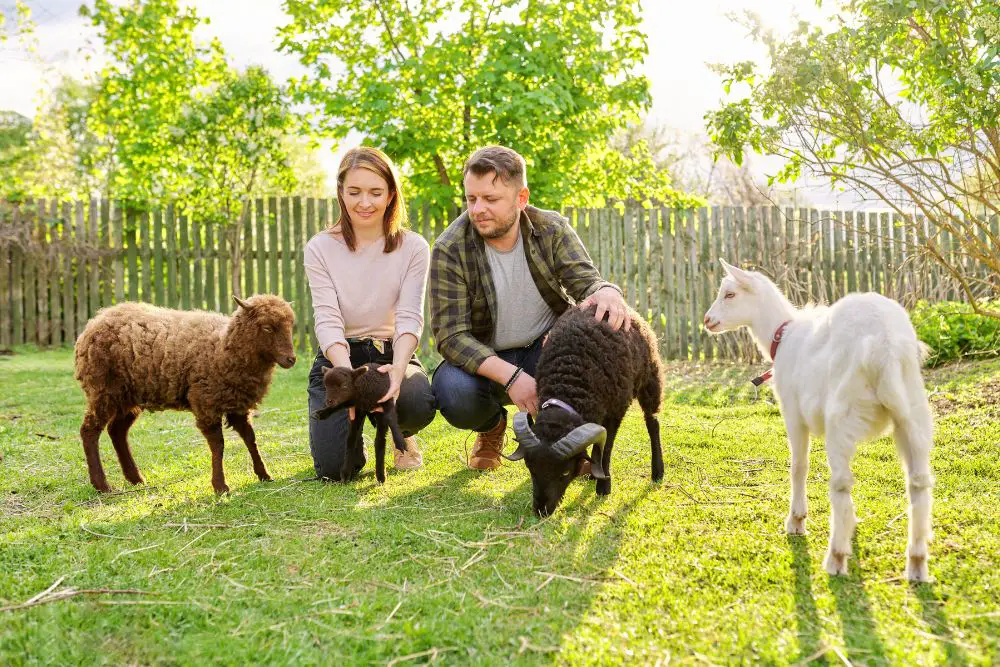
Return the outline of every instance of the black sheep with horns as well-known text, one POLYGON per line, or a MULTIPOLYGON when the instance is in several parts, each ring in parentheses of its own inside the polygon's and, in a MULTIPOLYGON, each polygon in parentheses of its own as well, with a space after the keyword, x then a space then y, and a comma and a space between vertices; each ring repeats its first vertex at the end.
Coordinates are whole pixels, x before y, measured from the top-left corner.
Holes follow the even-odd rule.
POLYGON ((591 474, 597 480, 596 493, 607 496, 611 489, 610 457, 618 429, 633 398, 638 400, 643 411, 652 449, 652 480, 662 480, 664 471, 657 413, 661 405, 662 369, 655 336, 648 324, 629 308, 631 330, 612 330, 606 319, 598 322, 595 317, 596 305, 586 309, 570 308, 557 321, 548 335, 536 369, 537 393, 540 407, 535 421, 525 411, 515 414, 513 427, 519 446, 507 459, 525 461, 531 476, 533 488, 533 509, 538 516, 550 515, 560 502, 582 456, 591 461, 591 474))

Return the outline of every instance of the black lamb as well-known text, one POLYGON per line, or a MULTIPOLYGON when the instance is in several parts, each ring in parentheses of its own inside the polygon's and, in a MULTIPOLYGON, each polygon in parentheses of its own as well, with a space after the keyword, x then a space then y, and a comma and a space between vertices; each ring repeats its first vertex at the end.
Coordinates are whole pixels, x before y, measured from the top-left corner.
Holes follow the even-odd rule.
POLYGON ((582 456, 591 461, 591 475, 597 480, 596 493, 607 496, 611 489, 610 459, 616 433, 633 398, 637 398, 643 411, 652 449, 652 480, 661 481, 664 471, 657 413, 661 405, 662 369, 655 336, 648 324, 629 308, 631 329, 614 331, 606 321, 595 320, 595 305, 586 309, 570 308, 558 319, 549 333, 538 362, 535 376, 540 407, 535 421, 525 412, 515 414, 513 426, 518 447, 508 460, 525 460, 531 476, 533 488, 533 509, 538 516, 550 515, 561 500, 582 456), (592 455, 587 457, 587 447, 593 445, 592 455))
POLYGON ((338 410, 354 406, 355 416, 351 423, 345 456, 340 473, 340 482, 352 481, 356 475, 363 457, 363 447, 362 432, 365 418, 370 415, 376 428, 375 446, 376 462, 376 477, 381 484, 385 482, 385 450, 387 430, 391 431, 395 447, 401 451, 406 452, 404 437, 399 427, 394 398, 381 403, 377 402, 389 391, 390 379, 388 374, 377 371, 379 364, 371 363, 353 369, 338 367, 324 368, 324 384, 326 395, 326 406, 312 413, 313 419, 325 419, 338 410), (378 406, 382 406, 382 412, 372 412, 378 406))

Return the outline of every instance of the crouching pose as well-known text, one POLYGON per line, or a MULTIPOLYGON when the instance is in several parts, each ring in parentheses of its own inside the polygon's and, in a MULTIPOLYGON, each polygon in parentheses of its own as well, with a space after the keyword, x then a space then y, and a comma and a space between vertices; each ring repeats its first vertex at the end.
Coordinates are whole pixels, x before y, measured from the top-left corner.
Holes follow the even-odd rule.
MULTIPOLYGON (((420 235, 405 229, 406 211, 395 167, 383 152, 367 147, 358 147, 345 153, 338 170, 337 192, 341 216, 334 225, 311 238, 304 252, 304 264, 310 285, 318 350, 309 376, 308 405, 311 414, 327 405, 323 370, 332 367, 350 369, 370 363, 378 364, 376 372, 388 373, 390 382, 381 402, 394 401, 400 426, 405 439, 405 449, 393 448, 395 468, 410 471, 423 465, 414 435, 433 421, 436 409, 426 372, 414 353, 423 328, 423 302, 429 259, 429 245, 420 235)), ((345 479, 342 470, 347 453, 353 408, 343 408, 325 420, 309 419, 309 439, 316 475, 323 479, 345 479)), ((360 458, 351 458, 359 470, 366 464, 363 450, 360 458)))
POLYGON ((617 431, 632 400, 637 398, 642 409, 651 445, 651 475, 654 482, 662 479, 664 471, 657 414, 661 403, 662 371, 655 336, 649 326, 631 309, 626 310, 632 326, 615 332, 606 321, 597 321, 594 316, 596 306, 567 310, 553 326, 539 359, 536 377, 540 407, 534 425, 526 412, 516 413, 513 430, 520 446, 508 459, 524 460, 530 472, 533 486, 533 510, 540 516, 551 514, 562 498, 581 458, 591 459, 591 475, 597 480, 597 494, 608 495, 611 489, 611 454, 617 431), (594 449, 589 457, 586 451, 591 445, 594 449))
POLYGON ((75 345, 75 376, 87 396, 87 409, 80 431, 92 484, 100 492, 110 491, 99 455, 98 444, 101 431, 106 425, 126 480, 135 485, 144 482, 131 453, 127 434, 142 410, 190 410, 211 449, 212 485, 217 493, 228 492, 223 470, 223 419, 240 434, 250 454, 255 474, 263 481, 271 479, 260 456, 249 414, 266 395, 276 363, 288 369, 296 362, 292 340, 294 314, 288 303, 274 295, 259 295, 244 301, 234 297, 240 307, 232 317, 215 313, 172 310, 139 303, 123 303, 101 310, 87 325, 75 345))
POLYGON ((789 534, 805 534, 809 434, 825 435, 830 477, 831 514, 829 547, 824 566, 829 574, 846 575, 856 519, 850 494, 854 481, 849 465, 858 441, 878 437, 891 423, 907 479, 909 496, 909 538, 907 550, 906 575, 911 581, 929 581, 928 567, 933 479, 928 458, 932 442, 932 419, 920 372, 923 350, 906 312, 898 303, 874 293, 847 295, 831 306, 797 310, 764 274, 738 269, 722 261, 728 275, 723 279, 717 298, 703 319, 706 329, 713 334, 748 326, 761 351, 773 360, 775 389, 786 425, 791 455, 791 504, 785 527, 789 534))

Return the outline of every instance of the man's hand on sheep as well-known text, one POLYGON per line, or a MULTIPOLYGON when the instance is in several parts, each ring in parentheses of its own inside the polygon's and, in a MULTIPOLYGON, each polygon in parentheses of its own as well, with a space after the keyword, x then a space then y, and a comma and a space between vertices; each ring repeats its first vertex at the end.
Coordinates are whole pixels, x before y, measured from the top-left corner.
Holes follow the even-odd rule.
POLYGON ((537 391, 535 379, 525 372, 521 372, 508 390, 508 394, 512 402, 517 406, 519 410, 528 412, 533 416, 537 414, 537 391))
POLYGON ((596 304, 595 319, 601 321, 607 313, 609 326, 616 331, 624 325, 625 331, 629 331, 631 327, 631 321, 628 316, 625 302, 621 294, 614 287, 606 286, 596 291, 579 304, 580 309, 585 309, 590 306, 596 304))

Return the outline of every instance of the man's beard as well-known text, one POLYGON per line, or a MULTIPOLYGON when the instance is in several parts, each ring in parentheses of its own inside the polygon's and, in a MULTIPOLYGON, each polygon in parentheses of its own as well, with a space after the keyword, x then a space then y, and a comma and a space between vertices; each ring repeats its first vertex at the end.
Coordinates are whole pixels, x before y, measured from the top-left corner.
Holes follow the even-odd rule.
POLYGON ((495 239, 503 237, 518 222, 520 211, 516 210, 504 224, 497 224, 493 229, 480 232, 481 236, 486 239, 495 239))

